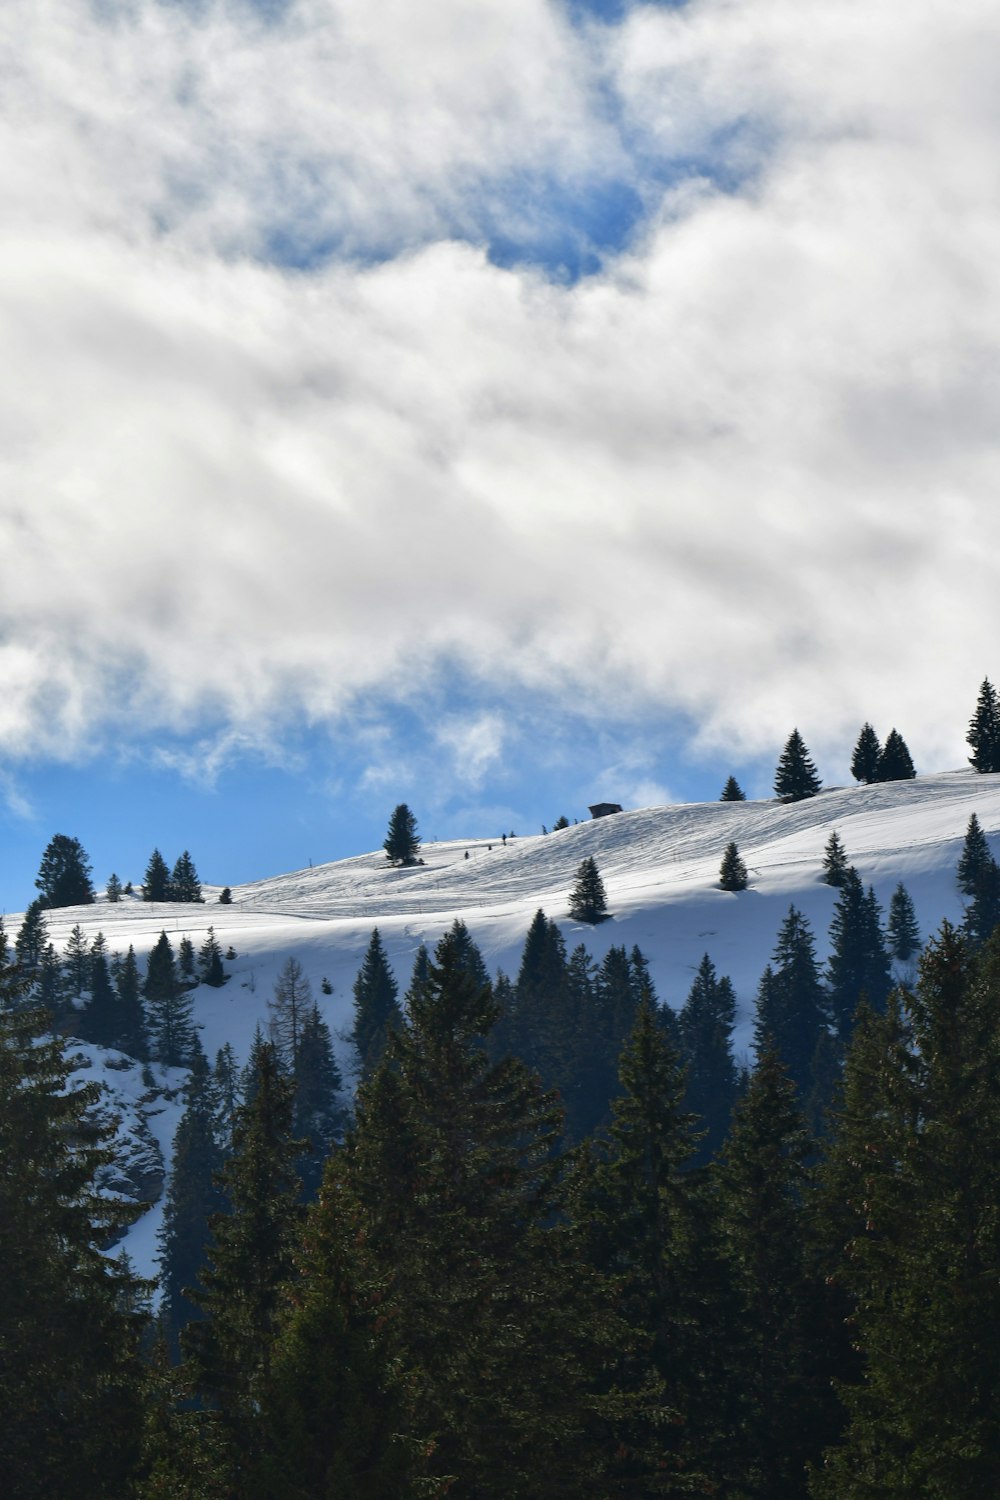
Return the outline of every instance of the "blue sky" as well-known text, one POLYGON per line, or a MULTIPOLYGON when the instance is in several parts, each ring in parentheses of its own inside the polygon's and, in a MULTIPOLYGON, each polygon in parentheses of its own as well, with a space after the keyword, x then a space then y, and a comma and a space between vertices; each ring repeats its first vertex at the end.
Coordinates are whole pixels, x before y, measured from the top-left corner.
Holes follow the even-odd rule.
POLYGON ((965 729, 998 632, 1000 210, 995 180, 1000 22, 985 0, 913 14, 893 0, 690 0, 682 5, 575 0, 9 0, 0 14, 0 356, 8 376, 0 419, 0 804, 2 905, 20 910, 52 833, 78 836, 99 877, 139 875, 154 844, 170 858, 189 847, 205 879, 230 883, 378 846, 394 803, 409 801, 427 837, 533 830, 592 802, 714 798, 729 771, 764 796, 785 736, 797 724, 828 780, 842 782, 860 723, 899 728, 923 771, 963 764, 965 729))

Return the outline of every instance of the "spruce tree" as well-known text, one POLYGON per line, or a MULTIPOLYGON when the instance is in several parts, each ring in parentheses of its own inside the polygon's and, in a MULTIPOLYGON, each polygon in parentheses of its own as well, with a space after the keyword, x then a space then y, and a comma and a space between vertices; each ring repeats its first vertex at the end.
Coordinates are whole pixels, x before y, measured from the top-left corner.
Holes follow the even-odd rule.
POLYGON ((880 782, 914 779, 916 774, 912 759, 904 740, 893 727, 888 736, 879 758, 876 779, 880 782))
POLYGON ((969 762, 977 772, 988 773, 1000 770, 1000 700, 989 679, 983 679, 975 711, 968 730, 967 741, 973 751, 969 762))
POLYGON ((836 830, 832 830, 825 848, 823 866, 823 879, 826 884, 838 889, 842 886, 849 866, 845 849, 836 830))
POLYGON ((776 768, 774 788, 777 798, 784 802, 792 802, 809 798, 821 790, 821 782, 799 731, 794 729, 788 739, 776 768))
POLYGON ((70 933, 64 952, 64 970, 65 992, 72 999, 82 1001, 89 990, 91 969, 90 945, 85 933, 79 924, 75 924, 70 933))
POLYGON ((727 802, 737 801, 741 802, 746 800, 745 794, 740 785, 734 776, 730 775, 727 780, 720 795, 720 801, 727 802))
POLYGON ((736 843, 731 841, 726 847, 720 868, 719 883, 721 890, 728 892, 739 892, 748 888, 748 874, 746 866, 741 857, 736 843))
POLYGON ((169 882, 169 899, 182 902, 202 903, 203 899, 200 882, 190 853, 186 849, 177 859, 169 882))
POLYGON ((464 921, 457 917, 453 922, 448 934, 452 940, 456 965, 478 986, 487 986, 489 982, 489 974, 480 949, 472 937, 464 921))
POLYGON ((605 890, 595 859, 589 855, 581 863, 577 871, 576 883, 569 897, 569 914, 574 920, 594 925, 606 920, 609 915, 605 890))
POLYGON ((868 784, 872 784, 879 780, 879 766, 882 750, 877 734, 871 724, 866 722, 860 732, 851 760, 851 773, 855 780, 868 784))
POLYGON ((402 1014, 398 1001, 398 987, 386 955, 379 932, 375 927, 353 987, 354 1007, 354 1020, 350 1038, 357 1050, 362 1079, 370 1077, 385 1052, 389 1035, 402 1024, 402 1014))
POLYGON ((977 950, 989 939, 1000 920, 1000 867, 991 855, 986 863, 978 873, 973 897, 967 908, 962 927, 963 932, 972 949, 977 950))
POLYGON ((119 1047, 131 1056, 144 1060, 148 1058, 149 1051, 145 1017, 141 997, 141 981, 134 949, 130 943, 125 959, 115 965, 114 976, 118 1005, 119 1047))
POLYGON ((150 953, 144 986, 152 1054, 166 1066, 184 1067, 188 1065, 195 1039, 190 998, 181 984, 176 970, 173 949, 164 930, 150 953))
POLYGON ((906 963, 916 956, 921 946, 921 938, 912 899, 903 884, 899 883, 891 898, 887 926, 890 955, 900 963, 906 963))
POLYGON ((348 1113, 343 1093, 343 1081, 334 1053, 331 1032, 314 1003, 304 1014, 293 1069, 295 1090, 293 1106, 293 1135, 310 1143, 308 1152, 298 1159, 296 1165, 306 1199, 316 1197, 326 1163, 337 1141, 342 1137, 347 1124, 348 1113))
POLYGON ((228 905, 232 903, 232 894, 230 886, 225 886, 220 893, 219 898, 219 903, 228 905))
POLYGON ((846 1045, 852 1029, 855 1010, 863 994, 874 1009, 881 1010, 892 985, 890 962, 881 925, 881 912, 872 888, 865 894, 859 875, 852 867, 848 872, 839 893, 830 928, 830 952, 827 973, 831 1015, 841 1044, 846 1045))
POLYGON ((415 816, 405 803, 397 805, 391 816, 387 836, 383 844, 387 859, 394 865, 411 866, 418 862, 420 844, 415 816))
POLYGON ((105 900, 110 903, 115 904, 120 903, 122 895, 122 884, 117 874, 112 873, 107 880, 105 891, 105 900))
POLYGON ((101 1090, 97 1082, 70 1088, 70 1071, 60 1042, 45 1032, 45 1014, 12 1008, 9 970, 0 979, 8 1003, 0 1008, 0 1260, 4 1276, 0 1307, 0 1465, 4 1494, 20 1500, 47 1500, 64 1495, 99 1500, 130 1493, 139 1455, 145 1382, 139 1344, 147 1320, 141 1288, 125 1264, 106 1255, 103 1249, 137 1217, 139 1208, 98 1189, 97 1177, 115 1158, 108 1144, 114 1127, 96 1127, 89 1113, 101 1090))
POLYGON ((43 908, 56 908, 93 903, 95 898, 91 877, 91 867, 85 852, 78 839, 57 833, 44 850, 35 886, 41 892, 40 901, 43 908))
POLYGON ((48 939, 41 900, 36 898, 26 908, 14 945, 15 962, 19 975, 29 990, 35 979, 43 951, 48 939))
POLYGON ((981 871, 986 868, 992 856, 977 814, 973 812, 970 817, 957 869, 957 878, 959 889, 966 896, 974 896, 981 871))
POLYGON ((814 1082, 814 1059, 826 1031, 828 1003, 817 964, 814 938, 807 919, 792 904, 779 931, 771 964, 765 969, 758 991, 754 1039, 759 1056, 773 1047, 797 1087, 803 1101, 810 1095, 814 1082))
POLYGON ((181 939, 178 948, 177 958, 178 970, 183 979, 192 986, 197 982, 195 975, 196 959, 194 945, 190 937, 186 933, 181 939))
POLYGON ((425 944, 421 943, 416 951, 412 968, 410 983, 404 996, 403 1007, 408 1015, 412 1003, 423 991, 428 981, 429 967, 429 955, 425 944))
POLYGON ((199 973, 200 981, 209 987, 221 988, 227 977, 223 967, 221 947, 214 933, 214 926, 210 925, 199 952, 199 973))
POLYGON ((538 1071, 546 1087, 559 1087, 565 1080, 566 1064, 570 1058, 575 1034, 574 1019, 566 1013, 568 997, 565 987, 566 954, 564 941, 557 925, 539 908, 527 933, 513 996, 512 1026, 508 1027, 512 1049, 524 1062, 538 1071))
POLYGON ((122 1018, 119 1012, 118 998, 112 982, 109 966, 103 947, 98 947, 96 940, 90 956, 89 999, 83 1014, 79 1019, 80 1034, 101 1046, 126 1050, 124 1043, 127 1038, 123 1035, 122 1018))
POLYGON ((143 885, 143 899, 148 902, 163 902, 170 900, 170 874, 169 869, 159 849, 154 849, 147 865, 143 885))
POLYGON ((306 1015, 313 1005, 313 1000, 310 981, 298 960, 291 955, 282 966, 274 983, 272 998, 268 999, 269 1032, 283 1066, 290 1071, 294 1071, 306 1015))
POLYGON ((678 1018, 683 1058, 686 1065, 684 1104, 686 1111, 697 1118, 704 1133, 695 1156, 695 1165, 704 1164, 716 1153, 729 1128, 731 1113, 737 1097, 737 1070, 732 1048, 732 1037, 736 1013, 735 998, 730 980, 725 976, 719 977, 707 952, 700 964, 690 991, 678 1018))

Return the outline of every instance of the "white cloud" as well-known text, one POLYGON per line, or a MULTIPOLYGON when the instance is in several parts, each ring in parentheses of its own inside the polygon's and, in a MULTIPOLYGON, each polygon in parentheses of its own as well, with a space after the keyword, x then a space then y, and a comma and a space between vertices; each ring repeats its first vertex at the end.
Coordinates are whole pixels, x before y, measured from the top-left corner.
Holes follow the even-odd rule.
MULTIPOLYGON (((702 743, 769 752, 796 722, 821 760, 868 719, 900 728, 921 766, 961 760, 963 730, 998 637, 1000 216, 994 179, 1000 22, 983 3, 913 7, 742 0, 636 11, 601 59, 540 0, 369 7, 353 0, 298 0, 281 26, 249 23, 245 8, 215 4, 206 18, 135 0, 102 26, 85 0, 11 0, 2 13, 0 342, 8 390, 1 421, 0 747, 15 755, 72 753, 108 726, 191 728, 223 715, 235 737, 274 735, 288 712, 322 721, 371 688, 411 696, 443 658, 497 682, 549 690, 577 707, 679 708, 700 722, 702 743), (482 222, 484 196, 535 170, 573 185, 625 161, 597 92, 601 71, 618 96, 635 159, 725 157, 747 185, 727 194, 700 180, 658 190, 653 175, 634 182, 657 211, 641 243, 600 276, 570 287, 499 267, 456 236, 482 222), (379 267, 341 260, 302 275, 259 258, 269 234, 296 225, 341 247, 391 251, 379 267)), ((489 722, 474 719, 459 736, 474 780, 501 754, 489 722)))

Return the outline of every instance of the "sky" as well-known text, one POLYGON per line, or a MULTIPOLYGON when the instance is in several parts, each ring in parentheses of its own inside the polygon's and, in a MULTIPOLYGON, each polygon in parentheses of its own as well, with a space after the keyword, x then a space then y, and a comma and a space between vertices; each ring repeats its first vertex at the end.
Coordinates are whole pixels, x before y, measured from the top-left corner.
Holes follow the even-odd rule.
POLYGON ((860 724, 901 731, 920 771, 960 767, 979 682, 1000 675, 1000 174, 1000 12, 985 0, 689 0, 682 4, 595 0, 75 0, 6 0, 0 11, 0 682, 0 906, 22 910, 51 835, 80 837, 100 885, 111 871, 138 881, 154 845, 171 861, 187 847, 204 879, 223 885, 379 847, 393 806, 407 800, 426 839, 526 832, 607 799, 632 807, 716 797, 731 772, 752 796, 769 796, 780 747, 798 726, 826 781, 844 785, 860 724))

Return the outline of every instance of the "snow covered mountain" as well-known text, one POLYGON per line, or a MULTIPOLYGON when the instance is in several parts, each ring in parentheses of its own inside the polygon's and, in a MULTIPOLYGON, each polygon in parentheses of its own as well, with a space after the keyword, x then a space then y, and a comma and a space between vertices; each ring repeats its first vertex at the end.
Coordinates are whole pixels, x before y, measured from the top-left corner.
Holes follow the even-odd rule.
MULTIPOLYGON (((561 925, 569 950, 582 941, 598 961, 611 945, 638 945, 648 958, 660 999, 676 1007, 683 1003, 703 953, 732 979, 741 1011, 736 1052, 747 1049, 756 986, 790 902, 811 922, 821 960, 837 893, 820 878, 824 848, 834 828, 866 885, 872 884, 884 908, 900 880, 909 890, 925 938, 946 918, 959 920, 963 909, 954 874, 970 815, 975 811, 987 836, 1000 834, 1000 776, 959 771, 881 785, 828 790, 800 803, 754 802, 688 804, 625 812, 544 835, 423 844, 421 866, 392 869, 381 850, 233 888, 229 906, 218 903, 219 888, 205 887, 205 905, 147 903, 134 899, 47 912, 49 935, 60 951, 77 922, 90 937, 103 930, 111 953, 133 944, 141 960, 165 929, 175 946, 186 933, 198 947, 211 923, 224 951, 235 950, 224 988, 194 991, 195 1015, 209 1059, 226 1041, 245 1059, 256 1025, 265 1021, 275 978, 287 956, 298 958, 336 1038, 351 1024, 351 987, 373 928, 377 925, 403 990, 420 942, 431 948, 456 916, 465 920, 490 969, 516 973, 526 929, 539 906, 561 925), (580 861, 593 855, 604 881, 612 918, 594 929, 568 918, 568 899, 580 861), (750 889, 734 895, 718 889, 719 861, 733 839, 750 871, 750 889)), ((170 1135, 180 1106, 170 1095, 180 1080, 153 1066, 163 1092, 148 1101, 144 1118, 168 1159, 170 1135)), ((143 1269, 150 1267, 155 1214, 131 1233, 129 1246, 143 1269)), ((142 1095, 132 1078, 122 1096, 131 1109, 142 1095)), ((103 1079, 115 1090, 116 1068, 105 1061, 103 1079)), ((99 1049, 86 1049, 93 1068, 99 1049)))

